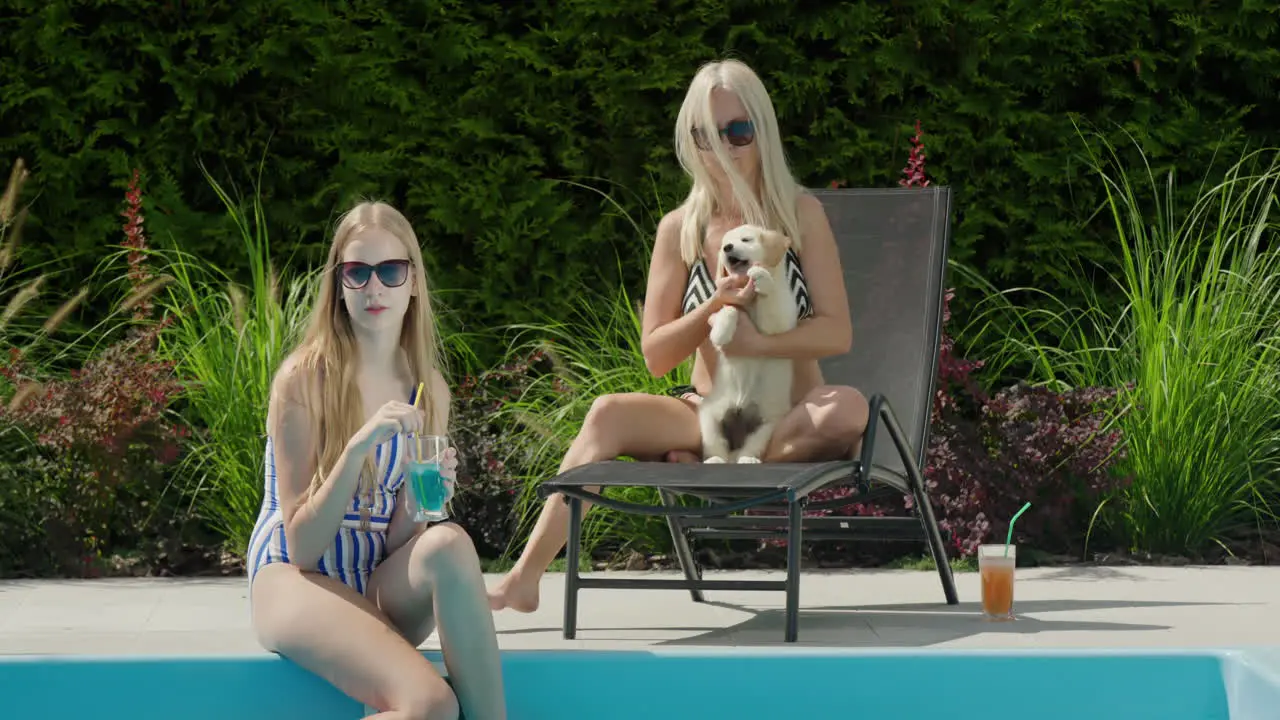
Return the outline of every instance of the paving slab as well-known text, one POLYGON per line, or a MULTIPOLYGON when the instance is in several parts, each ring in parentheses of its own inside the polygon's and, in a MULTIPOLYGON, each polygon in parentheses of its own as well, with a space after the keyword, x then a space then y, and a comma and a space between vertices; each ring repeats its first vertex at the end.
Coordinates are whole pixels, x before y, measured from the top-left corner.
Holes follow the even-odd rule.
MULTIPOLYGON (((946 606, 936 574, 909 570, 810 571, 803 575, 798 645, 865 648, 1025 648, 1280 647, 1280 567, 1086 567, 1019 569, 1014 622, 992 623, 978 615, 979 581, 976 572, 956 574, 960 605, 946 606)), ((0 654, 238 654, 263 652, 251 629, 245 578, 211 578, 0 581, 0 654)), ((619 649, 692 646, 782 646, 784 595, 780 592, 707 591, 705 603, 693 603, 687 591, 591 589, 580 591, 579 634, 574 641, 561 637, 564 577, 551 572, 542 580, 540 609, 531 615, 502 610, 494 616, 502 649, 619 649)), ((705 576, 741 579, 781 579, 780 571, 707 572, 705 576)), ((658 572, 610 573, 630 577, 676 575, 658 572)), ((435 634, 421 647, 439 649, 435 634)))

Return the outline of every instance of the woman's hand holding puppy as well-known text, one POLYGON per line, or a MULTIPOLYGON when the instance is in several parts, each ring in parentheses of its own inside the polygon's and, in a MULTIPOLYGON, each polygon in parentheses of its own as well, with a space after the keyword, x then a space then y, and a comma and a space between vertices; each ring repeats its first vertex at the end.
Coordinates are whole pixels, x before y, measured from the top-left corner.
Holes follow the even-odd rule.
MULTIPOLYGON (((713 310, 708 320, 710 327, 710 339, 714 346, 723 349, 734 341, 736 329, 739 324, 739 310, 754 300, 756 296, 755 281, 744 274, 723 276, 717 280, 717 288, 709 303, 713 310)), ((744 319, 750 324, 749 317, 744 319)))
POLYGON ((727 275, 717 279, 715 292, 709 300, 713 312, 721 309, 727 305, 742 306, 748 305, 756 297, 754 281, 745 275, 727 275))
POLYGON ((719 349, 727 356, 759 356, 765 354, 764 349, 765 337, 758 329, 750 317, 743 313, 739 313, 736 321, 732 338, 719 349))

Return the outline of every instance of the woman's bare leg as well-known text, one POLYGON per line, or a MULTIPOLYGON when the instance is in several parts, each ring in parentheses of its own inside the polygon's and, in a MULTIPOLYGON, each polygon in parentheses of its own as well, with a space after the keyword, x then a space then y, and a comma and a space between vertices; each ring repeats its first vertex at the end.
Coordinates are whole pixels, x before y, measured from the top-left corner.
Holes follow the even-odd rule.
POLYGON ((326 576, 305 572, 290 564, 278 563, 260 568, 252 584, 252 618, 258 638, 266 649, 280 654, 326 680, 354 700, 382 711, 372 717, 381 720, 457 720, 459 711, 455 695, 433 667, 368 600, 350 588, 326 576))
POLYGON ((500 657, 492 614, 486 602, 485 585, 477 553, 467 533, 455 524, 448 523, 427 527, 386 558, 372 573, 367 594, 415 647, 428 638, 438 620, 443 656, 463 715, 470 720, 505 720, 506 713, 500 657))
MULTIPOLYGON (((866 400, 857 389, 844 386, 819 386, 810 392, 784 418, 775 431, 764 459, 769 462, 812 462, 845 458, 858 449, 868 421, 869 408, 866 400)), ((671 450, 664 457, 669 462, 697 463, 701 461, 699 454, 682 450, 671 450)), ((683 399, 696 409, 701 399, 695 394, 688 394, 683 399)))
MULTIPOLYGON (((687 402, 673 397, 640 393, 626 393, 602 396, 596 399, 587 415, 581 430, 572 443, 561 464, 560 472, 593 462, 611 460, 624 455, 639 459, 658 458, 673 449, 701 452, 701 436, 696 410, 687 402)), ((539 601, 539 582, 546 569, 562 549, 567 539, 569 510, 562 495, 557 493, 548 498, 523 553, 507 576, 489 592, 490 606, 495 610, 510 608, 523 612, 531 612, 537 609, 539 601)), ((590 506, 584 502, 584 514, 590 506)))
MULTIPOLYGON (((664 456, 665 462, 692 464, 702 463, 702 456, 701 447, 697 451, 682 449, 669 450, 664 456)), ((702 397, 695 392, 690 392, 682 394, 680 399, 684 402, 696 413, 702 401, 702 397)))
POLYGON ((851 387, 823 385, 813 389, 785 417, 774 432, 763 460, 767 462, 814 462, 848 458, 859 446, 867 425, 869 413, 868 402, 860 392, 851 387))

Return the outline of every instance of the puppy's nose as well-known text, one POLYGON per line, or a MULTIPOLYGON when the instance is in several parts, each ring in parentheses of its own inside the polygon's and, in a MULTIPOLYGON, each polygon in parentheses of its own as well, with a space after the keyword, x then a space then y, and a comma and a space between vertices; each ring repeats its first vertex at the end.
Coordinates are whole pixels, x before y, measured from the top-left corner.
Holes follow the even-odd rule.
POLYGON ((723 248, 725 252, 732 252, 735 246, 731 243, 726 245, 723 248))

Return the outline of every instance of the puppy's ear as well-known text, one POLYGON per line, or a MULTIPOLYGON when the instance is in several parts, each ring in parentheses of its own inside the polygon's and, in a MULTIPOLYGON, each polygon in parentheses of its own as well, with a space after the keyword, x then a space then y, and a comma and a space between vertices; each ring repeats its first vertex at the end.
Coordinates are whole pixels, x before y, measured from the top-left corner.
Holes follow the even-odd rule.
POLYGON ((781 263, 791 245, 791 239, 783 233, 766 229, 759 236, 759 241, 764 249, 763 264, 769 267, 774 267, 781 263))

